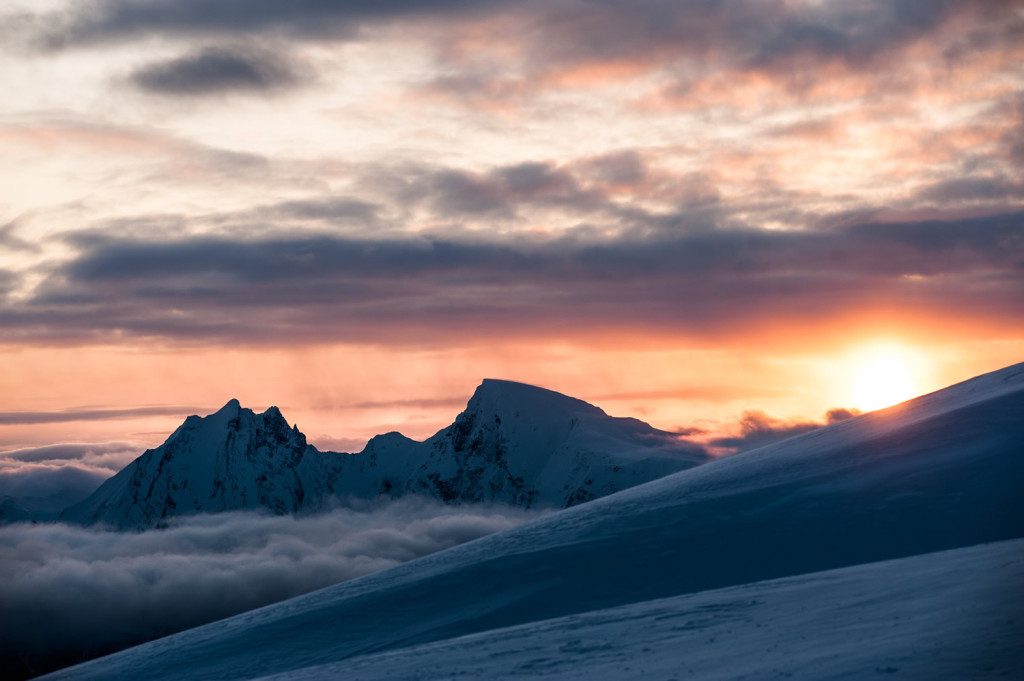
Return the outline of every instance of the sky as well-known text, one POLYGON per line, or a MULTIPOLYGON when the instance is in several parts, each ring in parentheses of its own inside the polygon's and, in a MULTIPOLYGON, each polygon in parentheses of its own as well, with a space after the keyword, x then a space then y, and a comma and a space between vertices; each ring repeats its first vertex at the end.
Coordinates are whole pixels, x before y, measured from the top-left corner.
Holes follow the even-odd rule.
POLYGON ((31 487, 42 473, 98 480, 160 442, 190 413, 209 414, 233 397, 259 412, 274 404, 320 448, 357 452, 372 434, 394 430, 422 439, 452 421, 483 377, 526 381, 588 400, 610 412, 697 437, 738 440, 830 420, 829 409, 866 410, 1024 360, 1024 3, 1013 0, 602 0, 386 0, 381 2, 236 0, 6 0, 0 13, 0 310, 0 488, 31 487))

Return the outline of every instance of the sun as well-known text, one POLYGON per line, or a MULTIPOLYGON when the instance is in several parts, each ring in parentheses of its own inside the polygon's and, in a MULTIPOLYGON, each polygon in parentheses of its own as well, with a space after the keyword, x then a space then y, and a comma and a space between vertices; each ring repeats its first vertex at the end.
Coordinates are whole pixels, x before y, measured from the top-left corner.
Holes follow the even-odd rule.
POLYGON ((919 392, 914 376, 913 368, 914 360, 912 353, 903 348, 889 345, 880 345, 871 347, 855 354, 851 362, 851 395, 854 406, 865 411, 871 411, 887 407, 917 396, 919 392))

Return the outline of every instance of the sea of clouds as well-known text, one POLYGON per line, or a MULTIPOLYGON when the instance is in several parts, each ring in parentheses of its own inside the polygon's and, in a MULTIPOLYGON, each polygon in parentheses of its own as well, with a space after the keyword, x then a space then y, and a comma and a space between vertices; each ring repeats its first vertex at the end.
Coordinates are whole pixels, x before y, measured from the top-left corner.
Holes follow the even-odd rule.
POLYGON ((241 512, 180 518, 164 529, 128 533, 60 524, 16 524, 0 527, 0 656, 6 669, 27 666, 38 671, 81 657, 90 657, 235 614, 385 568, 539 518, 540 512, 501 506, 450 506, 417 497, 386 501, 358 502, 315 516, 297 517, 241 512))

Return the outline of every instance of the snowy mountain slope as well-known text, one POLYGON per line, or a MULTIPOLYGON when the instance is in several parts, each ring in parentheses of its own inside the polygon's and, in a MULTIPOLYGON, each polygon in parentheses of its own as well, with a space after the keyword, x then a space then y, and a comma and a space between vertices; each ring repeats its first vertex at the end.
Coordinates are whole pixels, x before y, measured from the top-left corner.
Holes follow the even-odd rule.
POLYGON ((15 499, 9 496, 4 496, 0 501, 0 525, 9 523, 29 521, 33 519, 32 513, 26 509, 15 499))
POLYGON ((395 433, 376 436, 359 455, 322 452, 308 444, 297 428, 290 427, 275 406, 258 415, 233 400, 209 417, 190 416, 159 448, 145 452, 86 499, 62 512, 61 520, 86 524, 102 523, 122 529, 146 529, 177 515, 258 508, 279 514, 322 509, 334 498, 421 494, 447 502, 499 502, 525 507, 564 507, 603 496, 707 461, 703 449, 634 419, 613 418, 588 403, 531 385, 486 379, 453 424, 422 443, 395 433))
POLYGON ((190 416, 160 447, 146 452, 123 469, 82 502, 67 509, 60 516, 61 520, 89 524, 100 522, 123 529, 141 529, 155 525, 173 515, 261 508, 278 513, 294 512, 323 501, 330 493, 337 475, 337 467, 330 458, 309 445, 297 428, 291 428, 275 406, 258 415, 232 400, 217 412, 205 418, 190 416))
POLYGON ((385 571, 166 638, 52 675, 52 679, 199 679, 254 678, 499 628, 660 598, 1024 536, 1024 455, 1024 365, 1017 365, 896 407, 855 418, 781 443, 725 458, 385 571))
POLYGON ((542 677, 555 681, 695 678, 720 680, 795 677, 819 681, 887 677, 907 680, 1024 678, 1024 540, 1018 539, 637 603, 508 628, 282 673, 264 681, 384 681, 390 679, 518 679, 542 677))

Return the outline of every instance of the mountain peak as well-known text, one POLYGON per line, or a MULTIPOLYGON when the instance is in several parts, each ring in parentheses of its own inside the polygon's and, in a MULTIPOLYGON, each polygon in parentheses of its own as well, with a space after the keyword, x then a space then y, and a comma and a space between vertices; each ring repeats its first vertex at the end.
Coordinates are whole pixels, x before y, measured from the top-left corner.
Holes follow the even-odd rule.
POLYGON ((283 423, 285 427, 289 427, 287 421, 280 410, 277 406, 271 406, 259 415, 265 422, 279 424, 283 423))
POLYGON ((236 418, 241 410, 241 406, 239 400, 235 398, 231 398, 227 403, 212 415, 215 416, 225 416, 229 418, 236 418))
POLYGON ((477 388, 469 402, 467 411, 524 410, 531 413, 570 412, 586 412, 598 414, 604 414, 603 410, 582 400, 548 389, 524 383, 501 379, 485 378, 477 388))
POLYGON ((191 416, 159 447, 147 451, 106 482, 84 501, 65 510, 62 519, 88 524, 103 522, 116 527, 144 529, 158 524, 175 515, 259 508, 279 513, 291 513, 326 498, 333 480, 333 466, 308 445, 304 435, 296 428, 291 428, 277 407, 270 407, 260 415, 242 407, 237 399, 231 399, 218 411, 205 417, 191 416))

